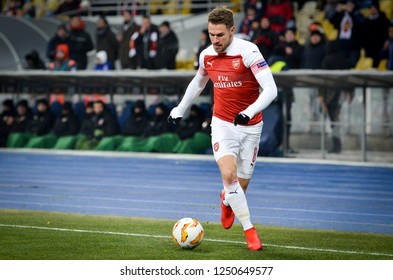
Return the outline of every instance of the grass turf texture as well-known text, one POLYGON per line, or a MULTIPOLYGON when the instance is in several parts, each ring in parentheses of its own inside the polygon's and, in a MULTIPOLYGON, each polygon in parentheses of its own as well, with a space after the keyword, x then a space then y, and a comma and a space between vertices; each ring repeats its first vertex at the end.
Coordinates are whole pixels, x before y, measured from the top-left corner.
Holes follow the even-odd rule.
POLYGON ((7 260, 158 260, 169 260, 182 259, 186 260, 233 259, 256 260, 302 260, 315 259, 320 260, 393 259, 393 236, 389 235, 296 229, 277 227, 265 227, 256 225, 265 245, 262 251, 248 251, 244 239, 244 235, 240 226, 236 224, 229 230, 223 230, 220 224, 200 221, 204 228, 205 234, 203 242, 196 248, 192 250, 182 249, 176 245, 170 237, 172 228, 176 221, 168 220, 103 216, 98 216, 35 211, 7 210, 0 210, 0 259, 7 260))

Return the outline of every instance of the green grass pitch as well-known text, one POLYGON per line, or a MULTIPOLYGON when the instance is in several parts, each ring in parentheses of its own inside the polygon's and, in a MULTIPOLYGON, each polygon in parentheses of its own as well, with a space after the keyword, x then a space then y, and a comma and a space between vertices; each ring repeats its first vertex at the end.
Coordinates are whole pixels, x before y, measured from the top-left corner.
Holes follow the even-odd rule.
POLYGON ((220 223, 209 223, 200 221, 205 231, 204 240, 198 247, 192 250, 182 249, 175 244, 171 238, 171 229, 176 221, 170 220, 71 214, 52 212, 12 210, 0 210, 0 259, 5 260, 179 260, 231 260, 235 259, 252 260, 366 260, 380 259, 393 260, 393 235, 297 229, 256 225, 264 244, 263 251, 247 251, 241 226, 237 224, 229 230, 222 229, 220 223))

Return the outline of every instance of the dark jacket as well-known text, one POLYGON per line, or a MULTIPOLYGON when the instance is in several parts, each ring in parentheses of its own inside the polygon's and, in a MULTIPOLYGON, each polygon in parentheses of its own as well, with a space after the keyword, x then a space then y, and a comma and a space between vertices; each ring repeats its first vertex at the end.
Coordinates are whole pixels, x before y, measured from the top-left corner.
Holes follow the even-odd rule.
POLYGON ((96 32, 96 48, 97 52, 102 51, 100 50, 105 50, 107 54, 108 61, 111 62, 112 68, 113 70, 114 68, 115 62, 118 58, 119 48, 119 44, 117 40, 115 35, 108 26, 106 27, 101 29, 97 29, 96 32))
POLYGON ((324 40, 322 40, 317 44, 313 44, 309 43, 304 47, 303 54, 301 62, 301 68, 306 69, 321 69, 322 65, 322 62, 326 54, 326 44, 324 40))
POLYGON ((12 125, 8 124, 14 119, 14 115, 10 112, 6 112, 2 114, 0 120, 0 147, 5 147, 7 142, 8 136, 10 132, 12 125))
POLYGON ((56 47, 61 44, 65 44, 69 46, 70 49, 72 44, 71 41, 72 40, 68 37, 64 38, 64 39, 60 37, 57 34, 53 37, 52 37, 48 43, 46 53, 46 55, 49 60, 50 61, 54 61, 55 57, 56 47))
POLYGON ((321 64, 322 69, 332 70, 337 69, 348 69, 352 68, 350 59, 341 52, 340 51, 340 43, 337 41, 332 41, 327 44, 326 49, 326 55, 321 64))
POLYGON ((140 33, 140 30, 139 30, 133 34, 134 40, 131 40, 132 44, 135 45, 136 52, 136 56, 139 61, 138 62, 140 68, 145 69, 157 69, 157 52, 159 31, 157 25, 152 24, 144 33, 140 33))
POLYGON ((27 132, 34 134, 38 136, 44 135, 49 133, 52 129, 54 124, 55 118, 51 111, 49 109, 45 112, 38 112, 34 114, 32 119, 27 126, 27 132))
MULTIPOLYGON (((351 69, 352 65, 350 58, 341 52, 340 51, 340 45, 339 41, 332 41, 327 44, 326 51, 326 55, 322 63, 322 69, 331 70, 340 70, 351 69)), ((337 103, 342 90, 353 91, 350 87, 346 88, 344 84, 342 89, 329 89, 321 88, 319 91, 319 96, 322 96, 326 104, 331 104, 328 106, 333 106, 333 107, 337 106, 337 103)))
POLYGON ((303 53, 303 46, 302 46, 297 42, 296 41, 294 42, 285 43, 285 46, 292 48, 292 53, 291 55, 287 55, 286 58, 288 65, 290 69, 299 69, 303 53))
POLYGON ((185 139, 190 138, 194 136, 196 132, 201 131, 203 121, 204 121, 202 113, 200 109, 197 105, 196 106, 195 104, 191 106, 191 111, 189 117, 186 119, 180 121, 178 128, 177 133, 180 139, 185 139))
POLYGON ((117 121, 115 117, 112 113, 107 110, 104 111, 104 112, 98 115, 93 115, 92 120, 94 128, 94 133, 93 140, 97 140, 97 141, 103 138, 104 137, 113 136, 117 134, 118 132, 118 126, 117 121))
POLYGON ((132 114, 127 121, 123 131, 123 134, 127 136, 143 136, 144 131, 148 123, 148 115, 146 110, 145 103, 142 101, 137 101, 133 109, 133 113, 132 114))
POLYGON ((179 50, 179 44, 178 39, 175 33, 171 30, 168 33, 161 37, 160 38, 158 44, 158 68, 160 69, 164 68, 165 69, 176 69, 176 56, 179 50))
POLYGON ((78 27, 71 27, 70 36, 71 44, 70 53, 70 57, 77 62, 77 66, 78 70, 83 70, 87 68, 88 61, 87 54, 90 51, 94 49, 93 41, 89 33, 85 31, 85 27, 84 23, 81 19, 78 27))
POLYGON ((17 113, 13 124, 11 128, 11 132, 16 133, 23 133, 27 132, 28 125, 31 120, 33 115, 30 108, 27 104, 27 101, 23 100, 21 100, 20 102, 19 100, 18 106, 25 106, 26 110, 26 113, 22 115, 17 113))
POLYGON ((53 128, 53 133, 58 137, 66 136, 75 135, 78 133, 79 129, 79 119, 75 116, 73 112, 72 111, 65 114, 64 113, 58 118, 56 120, 55 124, 53 128))
POLYGON ((387 47, 386 49, 382 49, 380 54, 380 58, 383 59, 387 59, 387 69, 389 70, 393 70, 393 39, 391 38, 390 38, 386 41, 387 43, 387 47))
POLYGON ((153 118, 149 121, 144 131, 144 135, 145 137, 156 136, 164 133, 169 132, 169 124, 167 120, 169 114, 168 110, 165 105, 161 103, 156 106, 162 109, 163 114, 155 114, 153 118))
POLYGON ((89 139, 93 139, 94 135, 94 125, 93 118, 94 114, 92 113, 90 114, 85 114, 85 115, 82 122, 79 133, 85 136, 89 139))
POLYGON ((341 50, 348 51, 356 50, 357 51, 361 49, 363 45, 364 39, 364 33, 365 21, 362 15, 358 11, 354 10, 354 11, 348 14, 352 21, 352 26, 351 35, 349 39, 340 39, 340 35, 343 31, 342 22, 347 13, 348 12, 337 12, 329 19, 330 21, 338 31, 338 38, 340 45, 341 50))
POLYGON ((122 69, 131 68, 131 69, 135 69, 137 68, 136 57, 132 59, 129 57, 130 45, 131 36, 139 29, 138 25, 132 20, 128 22, 124 22, 122 26, 122 40, 119 45, 119 57, 122 69))
POLYGON ((366 57, 370 57, 373 58, 373 67, 377 68, 379 64, 380 58, 380 52, 383 47, 384 43, 388 37, 388 31, 390 23, 386 16, 384 12, 380 12, 378 17, 374 19, 369 19, 371 18, 366 19, 365 30, 364 34, 365 34, 364 46, 365 52, 366 57))
POLYGON ((27 64, 26 67, 27 70, 45 70, 46 68, 45 64, 41 58, 39 54, 36 50, 32 50, 32 51, 25 55, 25 59, 27 64))
POLYGON ((209 46, 210 46, 211 42, 209 37, 208 30, 206 29, 202 29, 204 30, 200 31, 204 33, 206 37, 206 41, 202 42, 200 40, 199 45, 199 47, 195 55, 194 69, 195 67, 196 71, 199 67, 199 59, 201 52, 209 46))

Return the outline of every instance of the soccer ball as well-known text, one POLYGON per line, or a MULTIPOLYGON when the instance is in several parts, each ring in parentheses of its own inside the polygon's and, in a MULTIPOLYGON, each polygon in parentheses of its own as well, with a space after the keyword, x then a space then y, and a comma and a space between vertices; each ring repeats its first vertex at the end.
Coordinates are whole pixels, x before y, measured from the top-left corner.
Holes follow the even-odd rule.
POLYGON ((172 230, 172 238, 176 244, 185 249, 192 249, 198 246, 202 242, 204 234, 204 230, 201 224, 195 219, 186 217, 188 218, 183 218, 176 222, 172 230))

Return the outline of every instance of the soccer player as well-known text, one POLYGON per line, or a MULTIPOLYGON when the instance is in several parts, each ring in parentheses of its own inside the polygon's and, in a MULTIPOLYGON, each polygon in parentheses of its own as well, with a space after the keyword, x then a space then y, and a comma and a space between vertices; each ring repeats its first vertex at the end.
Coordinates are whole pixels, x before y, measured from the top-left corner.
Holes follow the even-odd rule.
POLYGON ((183 117, 184 113, 202 91, 210 78, 214 84, 214 102, 212 122, 212 145, 215 159, 218 165, 223 183, 223 190, 221 194, 221 222, 224 229, 229 229, 232 225, 236 216, 243 226, 247 244, 249 250, 258 250, 262 249, 262 244, 250 218, 249 210, 245 194, 254 170, 263 125, 262 118, 262 111, 277 97, 277 88, 270 69, 256 45, 250 42, 234 37, 235 29, 232 11, 223 6, 218 6, 208 14, 208 32, 212 44, 201 53, 199 60, 199 69, 187 88, 184 96, 179 104, 171 111, 168 121, 176 123, 183 117))

